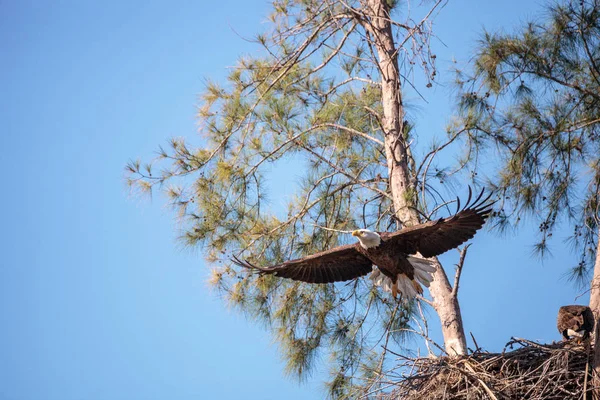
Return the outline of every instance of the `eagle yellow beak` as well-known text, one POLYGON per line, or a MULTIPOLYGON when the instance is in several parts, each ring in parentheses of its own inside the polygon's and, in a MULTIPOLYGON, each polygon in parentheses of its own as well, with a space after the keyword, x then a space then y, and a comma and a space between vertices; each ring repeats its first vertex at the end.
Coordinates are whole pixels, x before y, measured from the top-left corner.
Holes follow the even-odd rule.
POLYGON ((355 230, 352 232, 352 236, 356 236, 357 237, 361 236, 361 231, 357 230, 355 230))

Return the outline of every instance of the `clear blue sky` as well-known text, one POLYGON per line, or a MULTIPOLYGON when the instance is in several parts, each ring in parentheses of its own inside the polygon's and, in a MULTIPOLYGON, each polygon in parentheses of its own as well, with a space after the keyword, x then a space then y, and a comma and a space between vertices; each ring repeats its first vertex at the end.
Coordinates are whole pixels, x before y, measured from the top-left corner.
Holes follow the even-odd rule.
MULTIPOLYGON (((170 137, 195 135, 194 107, 205 77, 221 80, 238 55, 256 50, 237 35, 249 36, 264 29, 267 2, 138 1, 0 1, 0 75, 2 80, 0 102, 2 121, 0 161, 4 175, 0 205, 3 211, 2 240, 3 260, 0 275, 0 399, 236 399, 323 398, 320 373, 303 385, 285 378, 277 351, 268 332, 232 311, 206 286, 207 270, 200 252, 183 251, 175 240, 177 233, 171 214, 159 197, 152 202, 130 198, 123 182, 123 167, 130 158, 147 158, 170 137)), ((531 256, 531 232, 526 230, 518 237, 500 238, 488 233, 479 235, 469 255, 460 295, 467 330, 473 332, 481 346, 499 351, 512 335, 545 341, 559 340, 554 324, 557 307, 573 302, 579 291, 560 277, 573 262, 558 239, 554 245, 554 257, 541 264, 531 256)), ((451 1, 436 21, 436 32, 447 46, 438 49, 442 78, 452 56, 464 62, 482 27, 507 30, 540 9, 540 3, 532 1, 483 2, 476 0, 451 1)), ((452 102, 449 87, 439 87, 427 92, 429 104, 417 104, 417 130, 441 134, 452 102)))

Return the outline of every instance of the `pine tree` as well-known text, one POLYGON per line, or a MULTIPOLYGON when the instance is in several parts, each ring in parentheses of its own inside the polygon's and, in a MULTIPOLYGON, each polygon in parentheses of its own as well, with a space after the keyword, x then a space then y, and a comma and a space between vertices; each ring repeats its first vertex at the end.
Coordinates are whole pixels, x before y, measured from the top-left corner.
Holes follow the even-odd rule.
MULTIPOLYGON (((600 3, 596 0, 571 0, 548 8, 548 19, 542 23, 530 22, 517 34, 498 34, 486 33, 474 59, 474 74, 469 78, 459 72, 459 83, 462 89, 461 108, 463 134, 467 141, 470 160, 475 163, 490 151, 500 156, 501 162, 490 176, 494 176, 489 183, 503 194, 497 220, 502 228, 518 223, 525 216, 539 222, 539 240, 534 247, 541 256, 549 253, 553 235, 557 230, 571 232, 567 241, 576 254, 569 276, 583 284, 593 271, 589 303, 597 319, 600 315, 600 254, 598 242, 600 223, 600 3)), ((600 373, 600 346, 596 345, 596 370, 600 373)))
MULTIPOLYGON (((431 17, 442 7, 443 1, 432 2, 417 23, 389 0, 336 1, 282 0, 273 2, 272 31, 255 37, 265 54, 241 57, 224 86, 208 81, 198 113, 203 139, 197 147, 182 139, 173 139, 168 149, 160 149, 158 158, 150 163, 132 162, 127 166, 129 184, 145 193, 159 187, 166 192, 185 228, 182 239, 190 246, 202 245, 209 263, 219 266, 213 270, 212 284, 220 289, 231 304, 270 327, 280 344, 291 375, 306 376, 318 356, 330 356, 332 369, 329 387, 331 397, 354 396, 353 390, 370 390, 387 365, 388 349, 401 349, 404 335, 417 329, 411 321, 420 304, 404 304, 373 288, 366 278, 333 285, 310 285, 268 276, 259 276, 231 267, 232 254, 266 266, 322 250, 351 240, 337 231, 364 227, 382 232, 416 224, 442 201, 426 178, 432 174, 428 166, 445 143, 426 153, 421 159, 414 158, 410 145, 414 133, 405 113, 401 85, 416 66, 422 67, 430 86, 436 75, 435 57, 429 46, 431 17), (265 178, 283 160, 301 160, 306 163, 302 184, 284 213, 274 212, 269 208, 265 178)), ((466 343, 457 296, 457 283, 453 288, 439 263, 430 290, 433 306, 440 317, 446 351, 449 355, 466 354, 466 343)))

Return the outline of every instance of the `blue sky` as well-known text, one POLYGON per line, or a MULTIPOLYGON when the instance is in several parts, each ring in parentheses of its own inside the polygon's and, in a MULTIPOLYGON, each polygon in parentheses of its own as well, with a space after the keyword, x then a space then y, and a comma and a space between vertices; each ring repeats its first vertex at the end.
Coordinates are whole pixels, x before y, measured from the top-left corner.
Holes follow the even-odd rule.
MULTIPOLYGON (((256 50, 242 38, 264 30, 267 2, 133 1, 25 1, 0 2, 0 36, 2 91, 0 110, 4 127, 0 140, 0 163, 5 173, 0 204, 3 211, 2 242, 4 260, 0 273, 0 399, 176 399, 221 398, 280 399, 283 392, 288 399, 322 398, 322 371, 302 385, 284 377, 283 366, 269 333, 231 310, 205 284, 208 270, 199 251, 182 250, 175 240, 178 232, 170 211, 158 197, 153 201, 130 198, 123 181, 123 167, 130 158, 147 158, 170 137, 196 135, 195 106, 205 78, 222 79, 238 55, 256 50)), ((554 324, 557 307, 573 302, 579 291, 560 277, 573 262, 558 239, 554 245, 554 256, 542 263, 531 257, 532 229, 525 228, 518 236, 500 238, 484 231, 469 252, 460 295, 466 327, 486 349, 500 350, 512 335, 545 341, 559 340, 554 324)), ((447 47, 440 46, 438 54, 443 79, 452 57, 463 63, 482 28, 507 30, 540 10, 540 2, 451 1, 436 20, 436 31, 447 47)), ((426 92, 430 104, 417 104, 415 113, 418 131, 442 133, 453 100, 448 85, 426 92)))

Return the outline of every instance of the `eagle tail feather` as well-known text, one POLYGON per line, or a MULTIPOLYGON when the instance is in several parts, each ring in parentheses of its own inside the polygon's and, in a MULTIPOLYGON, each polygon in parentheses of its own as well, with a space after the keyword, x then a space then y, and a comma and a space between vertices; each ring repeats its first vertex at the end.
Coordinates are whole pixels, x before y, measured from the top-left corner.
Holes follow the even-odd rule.
POLYGON ((397 294, 400 293, 404 301, 408 301, 423 293, 423 289, 419 283, 414 278, 412 280, 403 274, 398 274, 397 279, 395 283, 388 277, 381 273, 380 269, 374 268, 370 276, 374 286, 380 286, 383 291, 391 293, 396 299, 397 294))
POLYGON ((428 288, 433 279, 433 272, 435 272, 434 262, 423 258, 412 256, 408 256, 408 260, 414 268, 415 278, 422 284, 428 288))
POLYGON ((417 283, 409 278, 403 274, 398 274, 397 281, 397 285, 403 295, 403 298, 406 298, 408 300, 415 298, 417 296, 418 292, 416 288, 417 283))

